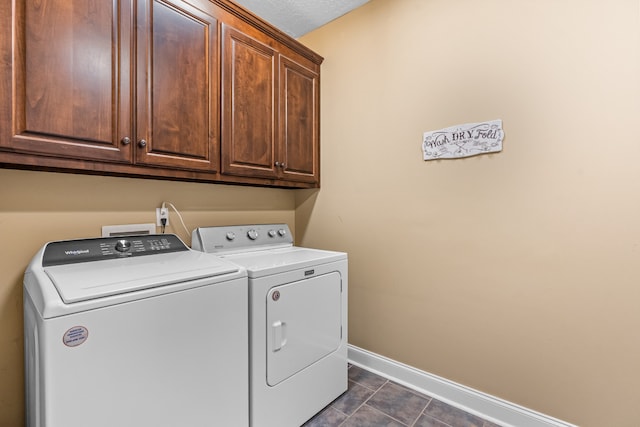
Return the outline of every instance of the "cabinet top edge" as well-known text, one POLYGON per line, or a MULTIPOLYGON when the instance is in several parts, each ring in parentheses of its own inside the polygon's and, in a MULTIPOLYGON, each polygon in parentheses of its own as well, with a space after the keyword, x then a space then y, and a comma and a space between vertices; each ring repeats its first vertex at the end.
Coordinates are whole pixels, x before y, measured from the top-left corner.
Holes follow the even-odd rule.
POLYGON ((227 11, 242 20, 257 27, 264 32, 278 41, 290 47, 303 56, 315 63, 319 65, 324 61, 324 58, 294 38, 285 33, 281 30, 256 15, 247 9, 237 4, 230 0, 208 0, 221 7, 227 11))

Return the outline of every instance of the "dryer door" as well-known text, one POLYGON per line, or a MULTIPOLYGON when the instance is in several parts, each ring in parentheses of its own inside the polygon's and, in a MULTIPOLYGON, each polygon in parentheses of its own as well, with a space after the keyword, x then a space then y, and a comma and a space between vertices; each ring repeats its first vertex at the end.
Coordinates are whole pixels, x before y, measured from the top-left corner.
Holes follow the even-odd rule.
POLYGON ((326 274, 275 287, 267 293, 267 356, 267 384, 273 386, 309 366, 337 349, 341 342, 342 327, 341 320, 341 275, 337 271, 326 274))

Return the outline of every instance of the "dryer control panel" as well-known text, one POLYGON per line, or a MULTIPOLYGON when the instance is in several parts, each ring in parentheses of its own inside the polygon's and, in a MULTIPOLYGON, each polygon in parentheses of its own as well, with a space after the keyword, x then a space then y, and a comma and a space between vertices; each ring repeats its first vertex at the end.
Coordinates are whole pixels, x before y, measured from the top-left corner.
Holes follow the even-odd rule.
POLYGON ((44 267, 58 265, 79 263, 127 257, 151 255, 162 253, 185 251, 190 250, 178 237, 172 234, 162 234, 158 235, 149 235, 114 237, 98 238, 52 242, 47 245, 44 251, 42 264, 44 267))
POLYGON ((225 226, 202 227, 195 229, 192 234, 192 247, 197 250, 215 253, 222 253, 251 250, 258 250, 261 248, 270 248, 282 246, 293 246, 293 237, 287 224, 255 224, 253 225, 225 226))

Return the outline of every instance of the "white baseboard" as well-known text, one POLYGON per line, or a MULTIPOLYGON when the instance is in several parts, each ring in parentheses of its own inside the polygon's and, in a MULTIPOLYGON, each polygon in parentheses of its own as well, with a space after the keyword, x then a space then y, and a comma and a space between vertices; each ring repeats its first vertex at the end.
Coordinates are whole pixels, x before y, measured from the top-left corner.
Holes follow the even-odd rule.
POLYGON ((350 363, 359 366, 405 386, 502 426, 509 427, 577 427, 577 426, 551 417, 487 394, 420 370, 349 344, 348 349, 348 358, 350 363))

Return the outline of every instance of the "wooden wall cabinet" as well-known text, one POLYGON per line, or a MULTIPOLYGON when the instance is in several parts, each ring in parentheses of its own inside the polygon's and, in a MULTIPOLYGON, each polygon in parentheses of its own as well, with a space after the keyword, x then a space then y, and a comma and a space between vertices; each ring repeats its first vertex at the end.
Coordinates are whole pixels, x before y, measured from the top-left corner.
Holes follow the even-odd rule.
POLYGON ((0 146, 22 153, 72 159, 157 166, 172 168, 214 171, 218 168, 217 132, 217 19, 181 1, 125 0, 88 2, 84 1, 43 0, 16 2, 14 13, 21 18, 16 20, 15 38, 23 43, 14 50, 12 117, 9 126, 3 126, 0 146))
POLYGON ((314 187, 319 185, 319 69, 322 58, 228 0, 105 0, 98 1, 36 0, 20 1, 0 0, 0 162, 1 166, 174 179, 294 187, 314 187))
POLYGON ((278 158, 280 162, 281 174, 288 179, 311 183, 319 183, 319 73, 303 66, 291 58, 280 55, 280 137, 278 158))
POLYGON ((313 71, 313 64, 301 65, 305 58, 299 58, 295 61, 268 44, 269 39, 261 39, 262 34, 251 35, 222 23, 222 69, 223 75, 222 98, 223 107, 222 120, 222 173, 233 175, 283 179, 314 184, 319 182, 319 143, 318 139, 319 107, 318 97, 319 71, 313 71))
POLYGON ((138 0, 137 107, 137 135, 136 159, 138 163, 169 168, 189 169, 216 172, 219 166, 219 142, 218 83, 219 79, 218 62, 217 19, 212 15, 216 12, 212 4, 210 10, 200 10, 180 0, 138 0), (146 147, 141 144, 142 139, 147 141, 146 147))

